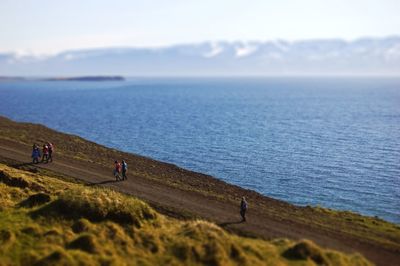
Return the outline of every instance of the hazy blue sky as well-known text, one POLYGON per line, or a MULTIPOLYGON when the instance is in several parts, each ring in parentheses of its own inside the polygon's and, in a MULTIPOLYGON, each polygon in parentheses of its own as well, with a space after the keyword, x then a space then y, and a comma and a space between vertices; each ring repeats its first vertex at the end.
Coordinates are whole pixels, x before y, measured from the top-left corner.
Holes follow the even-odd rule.
POLYGON ((400 0, 254 0, 248 1, 226 0, 199 0, 139 1, 70 0, 66 1, 46 0, 0 0, 0 52, 9 51, 44 53, 52 53, 67 49, 119 46, 161 46, 179 43, 188 43, 212 40, 258 40, 285 39, 289 40, 317 38, 342 38, 350 40, 365 36, 381 37, 391 35, 400 35, 400 0))

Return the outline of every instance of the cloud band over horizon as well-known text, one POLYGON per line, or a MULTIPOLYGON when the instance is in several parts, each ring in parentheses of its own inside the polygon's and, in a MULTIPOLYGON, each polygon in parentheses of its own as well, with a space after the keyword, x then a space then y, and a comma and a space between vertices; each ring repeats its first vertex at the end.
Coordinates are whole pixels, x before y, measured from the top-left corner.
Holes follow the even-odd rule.
MULTIPOLYGON (((364 36, 381 37, 400 34, 400 3, 395 0, 355 0, 351 1, 339 0, 320 1, 316 0, 290 1, 255 0, 250 3, 237 0, 205 1, 184 1, 180 0, 164 1, 138 1, 118 0, 114 1, 98 0, 79 1, 75 0, 61 2, 49 0, 38 1, 30 0, 12 1, 6 0, 0 2, 0 52, 14 52, 36 54, 53 54, 66 50, 120 46, 121 47, 152 47, 169 46, 181 43, 197 43, 207 41, 217 42, 221 40, 229 41, 266 40, 284 39, 290 41, 305 39, 326 39, 339 38, 347 40, 354 40, 364 36)), ((250 46, 241 50, 245 55, 250 46)))

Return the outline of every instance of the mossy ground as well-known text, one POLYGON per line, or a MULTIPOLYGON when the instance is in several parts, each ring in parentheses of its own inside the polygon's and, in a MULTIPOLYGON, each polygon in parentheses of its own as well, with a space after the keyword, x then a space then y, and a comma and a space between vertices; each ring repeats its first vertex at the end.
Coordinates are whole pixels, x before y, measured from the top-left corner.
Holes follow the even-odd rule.
POLYGON ((229 233, 214 224, 202 220, 180 221, 159 214, 145 203, 135 198, 108 189, 86 186, 39 173, 34 173, 13 168, 0 164, 0 265, 175 265, 348 265, 371 265, 359 254, 349 255, 321 248, 307 240, 296 242, 284 239, 269 241, 241 237, 229 233))

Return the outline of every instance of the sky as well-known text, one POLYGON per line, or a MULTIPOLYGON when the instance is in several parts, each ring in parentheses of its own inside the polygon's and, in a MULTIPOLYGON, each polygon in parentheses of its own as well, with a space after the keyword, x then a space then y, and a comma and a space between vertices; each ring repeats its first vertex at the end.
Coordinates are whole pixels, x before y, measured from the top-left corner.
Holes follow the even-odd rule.
POLYGON ((154 47, 185 43, 194 43, 206 41, 232 41, 271 40, 282 39, 291 41, 295 40, 337 38, 352 40, 362 37, 382 37, 400 35, 400 0, 253 0, 249 1, 229 0, 148 0, 144 1, 128 0, 124 1, 120 0, 107 1, 103 0, 0 0, 0 52, 10 52, 40 54, 52 54, 66 50, 108 47, 154 47))

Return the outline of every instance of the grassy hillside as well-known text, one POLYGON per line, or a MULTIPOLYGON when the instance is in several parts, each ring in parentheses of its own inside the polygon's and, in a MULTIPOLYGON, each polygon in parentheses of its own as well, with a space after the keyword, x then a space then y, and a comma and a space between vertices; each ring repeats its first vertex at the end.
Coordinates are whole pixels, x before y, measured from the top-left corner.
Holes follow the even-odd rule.
POLYGON ((400 253, 400 226, 385 221, 377 217, 367 217, 352 212, 331 210, 325 208, 296 206, 283 201, 268 198, 258 193, 230 185, 212 177, 180 168, 170 164, 160 162, 140 156, 111 149, 76 136, 66 134, 52 130, 44 126, 30 123, 18 123, 0 116, 0 139, 15 142, 26 146, 28 150, 27 155, 28 157, 32 143, 42 143, 50 141, 56 145, 56 157, 92 165, 108 166, 111 170, 115 158, 124 158, 129 164, 130 174, 157 182, 164 185, 198 193, 217 200, 237 204, 238 199, 245 195, 257 210, 272 219, 279 221, 289 221, 294 224, 306 227, 310 230, 327 234, 339 234, 363 243, 388 250, 394 253, 400 253))
POLYGON ((214 224, 200 220, 188 221, 180 221, 160 215, 145 203, 132 197, 107 189, 87 186, 58 178, 50 174, 34 173, 13 168, 0 163, 0 265, 175 265, 353 265, 371 265, 359 254, 345 255, 334 251, 322 249, 307 240, 296 242, 283 239, 268 241, 240 237, 228 233, 214 224))

